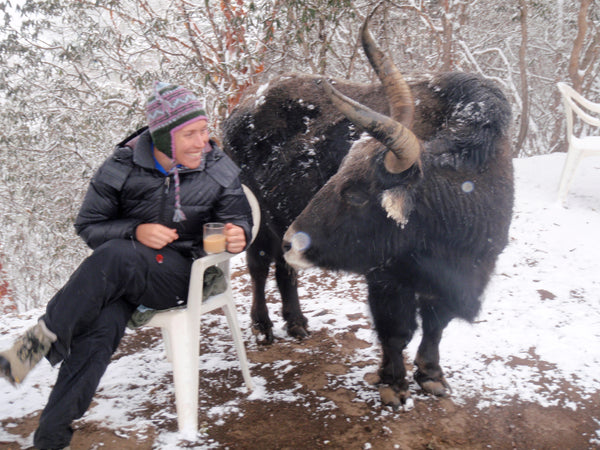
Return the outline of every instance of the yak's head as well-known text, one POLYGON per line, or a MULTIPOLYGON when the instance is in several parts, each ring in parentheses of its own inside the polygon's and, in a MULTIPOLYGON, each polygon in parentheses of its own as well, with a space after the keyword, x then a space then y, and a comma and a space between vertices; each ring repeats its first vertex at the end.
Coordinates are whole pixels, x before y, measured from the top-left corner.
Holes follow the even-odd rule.
POLYGON ((323 267, 362 272, 381 263, 392 253, 398 254, 398 244, 392 236, 409 221, 413 202, 413 192, 421 177, 420 162, 422 143, 410 129, 414 113, 414 102, 409 86, 391 60, 377 48, 367 28, 368 18, 361 30, 361 38, 365 52, 383 85, 390 104, 390 117, 375 112, 344 96, 328 83, 324 83, 323 87, 336 107, 350 120, 369 134, 354 144, 338 171, 315 196, 290 227, 284 237, 285 258, 292 266, 299 268, 317 265, 323 267), (391 241, 384 242, 388 235, 391 241))

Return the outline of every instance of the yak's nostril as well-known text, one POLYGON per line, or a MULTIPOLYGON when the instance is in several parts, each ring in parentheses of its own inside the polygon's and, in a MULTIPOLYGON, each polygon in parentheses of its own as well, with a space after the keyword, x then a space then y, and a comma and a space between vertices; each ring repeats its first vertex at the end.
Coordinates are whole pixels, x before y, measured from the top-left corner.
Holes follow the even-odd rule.
POLYGON ((285 240, 283 241, 282 242, 282 248, 284 253, 285 253, 291 250, 292 246, 291 242, 286 240, 285 240))

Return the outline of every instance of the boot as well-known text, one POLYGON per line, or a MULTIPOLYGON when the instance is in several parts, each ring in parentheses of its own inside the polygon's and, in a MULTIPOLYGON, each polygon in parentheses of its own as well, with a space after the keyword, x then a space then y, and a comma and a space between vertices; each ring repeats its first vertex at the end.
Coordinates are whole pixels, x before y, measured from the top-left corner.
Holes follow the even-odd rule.
POLYGON ((37 324, 28 330, 24 335, 17 339, 11 348, 0 353, 0 375, 7 379, 13 385, 20 384, 33 367, 49 352, 52 343, 57 340, 57 336, 48 329, 42 319, 37 324))

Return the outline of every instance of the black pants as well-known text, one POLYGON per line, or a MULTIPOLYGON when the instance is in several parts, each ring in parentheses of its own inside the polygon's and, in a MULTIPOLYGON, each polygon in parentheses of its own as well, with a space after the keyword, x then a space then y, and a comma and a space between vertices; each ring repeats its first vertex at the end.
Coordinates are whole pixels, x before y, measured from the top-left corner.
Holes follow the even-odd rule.
POLYGON ((62 361, 57 380, 42 414, 39 426, 34 435, 34 445, 38 448, 62 448, 69 445, 73 433, 71 423, 82 416, 88 408, 102 376, 124 333, 127 322, 137 306, 141 304, 154 309, 165 309, 180 305, 186 302, 192 260, 167 247, 157 251, 136 242, 127 240, 112 240, 97 248, 77 269, 66 284, 49 302, 43 319, 49 329, 58 336, 47 357, 52 365, 62 361))

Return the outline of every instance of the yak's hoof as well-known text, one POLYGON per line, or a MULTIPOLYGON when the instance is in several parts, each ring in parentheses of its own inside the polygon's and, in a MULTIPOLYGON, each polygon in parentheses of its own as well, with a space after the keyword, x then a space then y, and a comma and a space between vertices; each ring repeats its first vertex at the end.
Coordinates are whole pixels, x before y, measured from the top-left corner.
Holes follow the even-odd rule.
POLYGON ((298 324, 288 324, 287 329, 287 331, 288 335, 294 338, 301 340, 309 336, 310 333, 307 328, 306 325, 298 324))
POLYGON ((421 388, 425 391, 431 394, 435 395, 439 397, 450 397, 452 390, 445 380, 439 381, 428 380, 420 384, 421 388))
POLYGON ((452 394, 452 389, 443 376, 439 377, 439 379, 433 379, 428 377, 424 375, 419 372, 415 373, 415 379, 424 391, 430 394, 440 397, 448 397, 452 394))
POLYGON ((387 406, 391 406, 395 410, 411 411, 414 407, 414 402, 409 391, 407 390, 395 390, 392 386, 388 385, 380 385, 379 390, 380 396, 383 404, 387 406))
POLYGON ((252 326, 252 331, 255 336, 257 343, 261 345, 271 345, 274 340, 273 332, 272 331, 272 327, 265 327, 255 321, 252 326), (261 334, 265 338, 260 339, 261 334))

